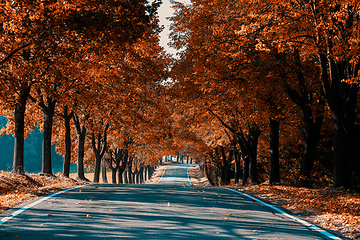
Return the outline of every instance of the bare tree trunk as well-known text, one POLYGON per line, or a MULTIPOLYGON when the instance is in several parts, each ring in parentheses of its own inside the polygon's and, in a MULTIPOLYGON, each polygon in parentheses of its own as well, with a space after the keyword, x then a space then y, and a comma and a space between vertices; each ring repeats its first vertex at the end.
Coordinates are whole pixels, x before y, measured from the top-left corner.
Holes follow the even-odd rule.
POLYGON ((84 152, 85 146, 86 128, 84 123, 82 127, 81 127, 79 119, 79 117, 74 115, 73 118, 77 130, 78 140, 78 147, 77 166, 77 178, 81 180, 88 181, 90 181, 85 177, 84 172, 84 152))
POLYGON ((12 172, 16 174, 25 174, 24 167, 24 122, 26 106, 26 102, 30 92, 30 86, 29 86, 22 89, 21 90, 19 94, 19 98, 16 104, 14 113, 15 125, 15 131, 14 135, 15 137, 14 146, 14 150, 13 167, 12 172))
POLYGON ((62 116, 64 118, 65 130, 65 154, 63 168, 63 173, 62 175, 66 177, 69 177, 70 172, 71 152, 71 134, 70 123, 72 116, 73 118, 73 113, 68 114, 68 108, 66 105, 64 108, 64 112, 62 116))
POLYGON ((117 183, 116 178, 116 174, 118 170, 119 169, 114 168, 112 170, 111 168, 112 176, 112 183, 115 184, 117 183))
POLYGON ((107 144, 107 131, 109 127, 109 124, 106 124, 103 135, 103 138, 99 132, 96 140, 95 135, 96 134, 92 133, 92 148, 95 155, 95 162, 94 177, 93 182, 99 182, 100 172, 100 167, 102 158, 106 150, 107 144))
POLYGON ((118 172, 118 182, 119 184, 123 184, 124 183, 123 178, 124 169, 120 169, 119 167, 118 172))
POLYGON ((53 118, 55 109, 56 101, 56 100, 51 98, 47 98, 47 106, 44 104, 40 104, 44 106, 42 108, 44 116, 43 136, 42 155, 42 170, 41 174, 49 175, 53 175, 52 171, 51 160, 51 154, 52 138, 52 134, 53 118))
POLYGON ((102 159, 102 182, 104 183, 108 183, 107 176, 106 162, 105 159, 102 159))
POLYGON ((333 60, 331 56, 320 52, 319 56, 321 68, 321 79, 323 84, 325 95, 331 111, 334 130, 334 164, 333 187, 337 188, 341 187, 346 188, 352 188, 352 173, 350 164, 351 160, 353 133, 355 123, 356 107, 358 98, 359 86, 349 85, 342 80, 349 79, 352 77, 357 77, 360 66, 359 64, 354 65, 346 60, 340 61, 333 60))
POLYGON ((270 137, 270 162, 271 166, 270 171, 270 181, 269 179, 270 184, 277 183, 281 182, 280 181, 280 177, 279 160, 279 129, 280 123, 279 121, 274 119, 270 119, 270 130, 271 128, 270 137))

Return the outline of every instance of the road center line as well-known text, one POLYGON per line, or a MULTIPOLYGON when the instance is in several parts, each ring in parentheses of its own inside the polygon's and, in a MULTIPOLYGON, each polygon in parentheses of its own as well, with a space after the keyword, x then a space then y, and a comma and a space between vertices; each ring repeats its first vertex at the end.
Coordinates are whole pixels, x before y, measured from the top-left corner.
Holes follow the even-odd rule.
POLYGON ((81 185, 66 189, 52 194, 48 196, 42 197, 36 201, 16 211, 9 216, 5 217, 3 217, 0 221, 0 225, 4 224, 5 223, 16 216, 29 209, 51 198, 58 195, 75 189, 86 186, 90 185, 92 184, 88 184, 86 185, 81 185))
POLYGON ((223 187, 223 188, 234 192, 251 199, 265 206, 270 208, 287 217, 295 221, 300 223, 305 226, 331 239, 340 240, 342 239, 328 232, 323 229, 301 219, 289 214, 282 210, 259 199, 247 194, 240 191, 229 188, 223 187))

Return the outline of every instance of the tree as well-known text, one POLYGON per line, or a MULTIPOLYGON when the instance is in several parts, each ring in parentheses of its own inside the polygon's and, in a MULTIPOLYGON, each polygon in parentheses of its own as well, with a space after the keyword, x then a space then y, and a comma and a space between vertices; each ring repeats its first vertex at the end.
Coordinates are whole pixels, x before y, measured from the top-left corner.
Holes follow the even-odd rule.
POLYGON ((289 0, 281 2, 277 1, 274 6, 278 11, 277 13, 278 20, 273 28, 273 32, 283 32, 284 34, 271 35, 274 37, 273 42, 282 42, 284 48, 290 46, 299 45, 303 56, 316 59, 316 63, 320 70, 321 75, 318 80, 323 86, 323 91, 328 104, 330 108, 334 129, 334 163, 333 186, 349 188, 352 184, 351 178, 350 159, 352 137, 352 133, 354 128, 355 112, 358 95, 358 87, 353 85, 348 85, 346 81, 358 78, 359 65, 357 58, 359 53, 358 42, 360 38, 359 33, 359 12, 360 4, 355 1, 316 1, 309 2, 289 0))
POLYGON ((7 87, 16 95, 20 96, 13 104, 15 108, 16 141, 15 148, 14 171, 22 173, 23 157, 22 148, 24 114, 26 109, 26 101, 29 97, 40 105, 44 114, 44 145, 43 172, 51 175, 51 157, 48 151, 51 145, 51 132, 55 103, 62 101, 64 96, 58 93, 59 88, 63 87, 67 90, 73 86, 73 82, 82 76, 87 82, 92 75, 84 74, 82 67, 84 62, 91 62, 93 66, 117 51, 122 51, 131 48, 131 44, 144 37, 145 32, 152 32, 154 36, 158 33, 158 27, 156 19, 156 11, 160 1, 154 1, 151 5, 145 1, 140 0, 136 1, 93 1, 65 3, 58 1, 53 2, 29 1, 2 1, 3 11, 2 19, 3 24, 1 40, 4 57, 1 61, 2 67, 7 70, 3 76, 7 87), (29 62, 27 73, 20 60, 18 56, 29 62), (19 82, 12 85, 7 80, 10 76, 16 78, 19 82), (26 73, 24 78, 18 74, 19 70, 26 73), (34 92, 38 96, 31 96, 34 92), (31 93, 32 86, 35 91, 31 93), (110 54, 103 54, 104 51, 110 54))

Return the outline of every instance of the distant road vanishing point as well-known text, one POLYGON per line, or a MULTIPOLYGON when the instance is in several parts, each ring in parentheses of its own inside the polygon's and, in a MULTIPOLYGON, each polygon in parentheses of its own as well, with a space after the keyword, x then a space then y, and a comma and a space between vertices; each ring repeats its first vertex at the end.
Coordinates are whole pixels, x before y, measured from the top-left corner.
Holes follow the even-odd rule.
POLYGON ((165 184, 180 185, 187 184, 185 185, 191 184, 191 181, 189 177, 189 167, 193 166, 193 164, 180 164, 176 165, 171 165, 165 169, 161 177, 157 183, 158 184, 165 184))

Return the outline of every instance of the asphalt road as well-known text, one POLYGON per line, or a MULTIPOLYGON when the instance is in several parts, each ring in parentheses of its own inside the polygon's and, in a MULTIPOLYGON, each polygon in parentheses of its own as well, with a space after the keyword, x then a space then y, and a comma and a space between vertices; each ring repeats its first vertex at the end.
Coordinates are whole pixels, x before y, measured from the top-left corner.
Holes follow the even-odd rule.
MULTIPOLYGON (((318 232, 312 231, 300 224, 273 210, 237 193, 224 188, 207 188, 184 185, 171 184, 138 185, 114 185, 108 184, 88 185, 41 200, 39 204, 34 204, 30 208, 5 222, 3 218, 26 206, 21 206, 17 209, 6 211, 0 218, 4 222, 0 227, 0 239, 43 239, 47 240, 58 239, 162 239, 298 239, 324 239, 318 232)), ((180 165, 182 169, 174 172, 187 172, 180 165)), ((178 177, 187 178, 179 175, 178 177)))
POLYGON ((171 165, 166 168, 163 173, 157 184, 163 184, 180 185, 187 184, 185 185, 191 184, 191 182, 189 176, 189 167, 193 166, 193 164, 178 164, 176 165, 171 165))

